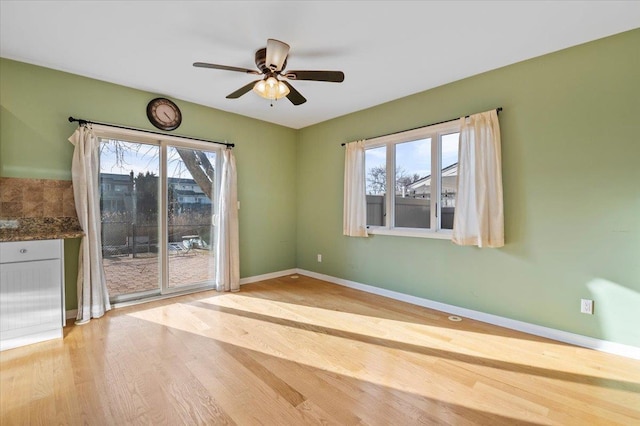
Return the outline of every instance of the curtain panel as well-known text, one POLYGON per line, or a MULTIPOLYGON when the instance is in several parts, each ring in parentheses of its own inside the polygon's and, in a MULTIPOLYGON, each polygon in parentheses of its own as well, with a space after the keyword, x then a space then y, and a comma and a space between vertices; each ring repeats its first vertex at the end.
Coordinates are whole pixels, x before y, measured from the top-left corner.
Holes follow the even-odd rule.
POLYGON ((78 306, 76 324, 85 324, 92 318, 99 318, 111 309, 106 281, 102 263, 100 204, 100 198, 98 181, 99 177, 99 140, 90 127, 80 126, 68 140, 75 146, 72 161, 72 178, 75 204, 79 222, 85 234, 81 240, 78 264, 78 273, 77 286, 78 306))
POLYGON ((504 247, 503 193, 501 167, 501 147, 500 130, 497 111, 492 110, 460 118, 459 161, 456 206, 454 220, 452 241, 459 245, 471 245, 481 247, 504 247))
POLYGON ((343 234, 347 236, 358 237, 368 237, 366 226, 367 212, 365 186, 365 140, 345 144, 345 164, 344 187, 343 228, 343 234))
POLYGON ((239 259, 238 201, 237 196, 237 175, 235 158, 232 149, 225 149, 223 153, 223 161, 219 201, 218 230, 216 240, 216 260, 215 283, 217 291, 239 291, 240 286, 239 259))

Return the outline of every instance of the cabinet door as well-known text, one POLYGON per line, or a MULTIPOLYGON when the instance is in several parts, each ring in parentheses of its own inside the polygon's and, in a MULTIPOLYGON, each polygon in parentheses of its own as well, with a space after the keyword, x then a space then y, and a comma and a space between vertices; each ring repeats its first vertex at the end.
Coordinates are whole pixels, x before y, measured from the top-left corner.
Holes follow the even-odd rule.
POLYGON ((4 340, 16 337, 62 327, 62 314, 61 263, 60 259, 0 264, 0 338, 4 340))

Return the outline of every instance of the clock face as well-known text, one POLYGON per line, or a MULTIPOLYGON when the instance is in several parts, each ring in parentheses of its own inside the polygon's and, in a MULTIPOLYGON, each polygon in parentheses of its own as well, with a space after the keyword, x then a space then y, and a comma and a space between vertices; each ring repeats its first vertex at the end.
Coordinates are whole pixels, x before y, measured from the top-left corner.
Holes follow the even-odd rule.
POLYGON ((182 119, 180 110, 175 103, 165 98, 156 98, 149 102, 147 106, 147 116, 151 123, 156 127, 162 130, 173 130, 179 127, 182 119))

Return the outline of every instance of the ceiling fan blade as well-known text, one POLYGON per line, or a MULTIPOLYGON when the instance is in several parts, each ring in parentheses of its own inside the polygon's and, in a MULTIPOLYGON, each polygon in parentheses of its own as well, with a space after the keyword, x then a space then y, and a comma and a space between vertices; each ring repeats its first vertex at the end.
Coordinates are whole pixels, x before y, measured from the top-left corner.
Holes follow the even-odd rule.
POLYGON ((290 71, 283 75, 288 79, 295 80, 325 81, 323 82, 335 82, 339 83, 344 81, 344 73, 340 71, 290 71))
POLYGON ((287 57, 290 47, 289 45, 285 43, 278 40, 272 39, 267 39, 266 56, 266 66, 273 71, 281 71, 287 57))
POLYGON ((207 63, 200 62, 196 62, 192 64, 194 67, 207 68, 223 70, 241 72, 249 74, 259 75, 261 73, 256 70, 253 70, 245 68, 237 67, 222 65, 207 63))
POLYGON ((292 104, 296 105, 300 105, 306 102, 307 100, 296 89, 287 82, 285 81, 281 81, 289 88, 290 92, 286 97, 290 100, 292 104))
POLYGON ((250 91, 257 82, 262 80, 259 79, 249 83, 241 88, 226 96, 227 99, 236 99, 250 91))

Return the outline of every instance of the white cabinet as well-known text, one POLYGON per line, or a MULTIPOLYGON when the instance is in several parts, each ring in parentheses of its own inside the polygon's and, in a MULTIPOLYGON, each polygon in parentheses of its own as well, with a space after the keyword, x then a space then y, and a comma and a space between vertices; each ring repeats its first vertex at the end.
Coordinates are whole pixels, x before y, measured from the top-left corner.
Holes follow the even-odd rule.
POLYGON ((64 321, 63 239, 18 242, 0 242, 0 351, 42 341, 62 337, 62 329, 64 321))

